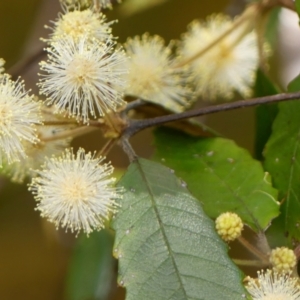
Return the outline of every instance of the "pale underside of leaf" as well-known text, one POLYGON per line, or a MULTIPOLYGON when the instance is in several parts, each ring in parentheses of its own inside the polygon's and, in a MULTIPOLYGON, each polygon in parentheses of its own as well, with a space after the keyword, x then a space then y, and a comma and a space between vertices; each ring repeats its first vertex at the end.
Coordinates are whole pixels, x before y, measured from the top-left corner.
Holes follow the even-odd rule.
POLYGON ((242 299, 245 291, 241 283, 241 273, 228 257, 226 246, 215 232, 213 223, 204 213, 198 200, 193 197, 179 179, 177 179, 171 170, 158 164, 140 159, 129 167, 128 171, 119 184, 125 187, 126 191, 121 202, 121 208, 112 224, 116 232, 116 239, 114 249, 114 255, 119 258, 119 283, 127 288, 127 300, 145 299, 149 300, 184 299, 242 299))

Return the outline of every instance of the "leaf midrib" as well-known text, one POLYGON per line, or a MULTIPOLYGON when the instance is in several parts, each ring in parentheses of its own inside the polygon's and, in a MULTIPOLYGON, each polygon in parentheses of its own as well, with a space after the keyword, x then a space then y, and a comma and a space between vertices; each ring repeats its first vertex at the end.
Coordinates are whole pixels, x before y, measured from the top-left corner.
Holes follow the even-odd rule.
POLYGON ((180 275, 171 247, 168 241, 167 235, 164 229, 163 223, 158 210, 156 206, 156 203, 154 199, 154 194, 149 184, 146 176, 141 165, 140 159, 136 159, 136 163, 139 169, 141 175, 149 192, 150 197, 154 211, 158 221, 160 230, 162 234, 163 238, 168 250, 174 268, 180 284, 180 286, 184 293, 186 299, 188 299, 188 297, 182 281, 180 275))

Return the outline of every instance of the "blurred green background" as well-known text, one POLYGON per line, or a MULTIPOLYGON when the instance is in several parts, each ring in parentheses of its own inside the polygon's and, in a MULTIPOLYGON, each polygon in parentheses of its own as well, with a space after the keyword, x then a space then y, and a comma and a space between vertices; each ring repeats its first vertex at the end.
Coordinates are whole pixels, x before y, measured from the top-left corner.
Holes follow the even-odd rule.
MULTIPOLYGON (((34 209, 35 205, 31 195, 27 191, 26 184, 22 185, 13 184, 3 177, 0 182, 0 299, 9 300, 21 299, 26 300, 53 300, 66 299, 65 292, 65 281, 69 262, 76 239, 70 234, 55 230, 54 226, 43 221, 34 209)), ((197 18, 202 18, 214 12, 224 11, 237 13, 242 6, 241 1, 217 0, 213 1, 193 0, 172 0, 166 1, 142 0, 124 0, 124 5, 120 5, 113 10, 107 12, 109 20, 119 19, 118 23, 112 26, 114 34, 118 36, 120 41, 124 42, 128 36, 132 36, 146 32, 162 35, 167 41, 180 38, 181 33, 185 31, 188 23, 197 18), (147 3, 153 4, 147 8, 147 3)), ((0 56, 6 60, 6 70, 28 55, 42 48, 43 44, 39 41, 39 37, 46 36, 47 32, 43 27, 44 24, 49 24, 49 20, 56 18, 59 8, 58 0, 0 0, 0 56)), ((254 116, 252 108, 243 110, 217 114, 206 118, 207 124, 228 137, 236 140, 238 144, 252 150, 253 146, 254 116)), ((152 150, 150 131, 146 131, 134 137, 133 144, 139 154, 145 157, 150 157, 152 150)), ((86 137, 75 140, 74 145, 85 145, 86 150, 94 150, 100 147, 94 142, 102 143, 95 135, 91 134, 86 137)), ((36 93, 37 65, 20 75, 25 79, 27 88, 32 88, 36 93)), ((121 168, 127 165, 127 159, 117 146, 108 157, 113 163, 121 168)), ((120 289, 115 289, 111 299, 122 299, 124 292, 120 289)))

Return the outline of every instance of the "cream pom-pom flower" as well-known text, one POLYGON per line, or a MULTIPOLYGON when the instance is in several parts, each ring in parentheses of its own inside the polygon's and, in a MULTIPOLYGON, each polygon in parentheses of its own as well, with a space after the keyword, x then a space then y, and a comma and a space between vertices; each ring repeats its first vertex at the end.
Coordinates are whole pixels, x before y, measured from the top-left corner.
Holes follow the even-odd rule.
POLYGON ((79 5, 83 7, 88 7, 92 6, 96 8, 102 9, 103 7, 104 9, 107 8, 112 9, 112 5, 114 1, 115 2, 121 3, 121 0, 115 0, 117 1, 109 0, 59 0, 63 3, 79 5))
MULTIPOLYGON (((72 137, 64 137, 57 140, 57 135, 61 134, 73 128, 75 125, 69 125, 37 126, 37 130, 36 132, 39 140, 34 144, 24 141, 23 144, 26 156, 27 157, 21 157, 19 161, 11 164, 7 166, 5 166, 4 173, 8 175, 13 182, 22 183, 26 177, 32 177, 36 176, 35 170, 41 167, 44 162, 46 157, 58 156, 58 155, 62 154, 65 149, 69 147, 72 137)), ((51 108, 42 107, 42 122, 49 121, 58 122, 64 120, 63 116, 58 115, 54 115, 51 108)))
POLYGON ((270 257, 270 261, 272 265, 274 270, 279 273, 289 273, 293 270, 297 263, 297 259, 295 254, 293 250, 286 247, 277 247, 271 251, 270 257))
POLYGON ((11 80, 9 75, 5 74, 0 77, 0 166, 2 166, 2 160, 9 164, 18 161, 26 156, 25 150, 23 142, 25 141, 32 144, 36 143, 38 139, 36 131, 36 125, 41 123, 40 106, 40 102, 34 100, 33 96, 30 96, 25 89, 23 82, 19 80, 15 81, 11 80))
POLYGON ((60 155, 66 148, 70 146, 71 138, 67 138, 61 139, 45 142, 41 139, 50 137, 55 135, 55 133, 65 129, 57 127, 51 126, 40 126, 37 130, 37 134, 40 139, 36 144, 32 144, 24 141, 24 146, 26 157, 20 159, 20 161, 11 164, 5 167, 5 173, 10 177, 13 182, 22 183, 27 176, 31 177, 36 176, 36 169, 40 167, 44 162, 46 157, 50 157, 56 155, 60 155))
POLYGON ((102 43, 96 40, 88 41, 85 36, 76 41, 68 35, 65 38, 52 42, 47 49, 48 55, 48 61, 44 61, 40 63, 41 70, 44 71, 39 83, 40 88, 40 92, 48 97, 47 103, 55 106, 57 112, 67 111, 71 117, 73 116, 85 123, 89 122, 90 117, 95 118, 102 115, 111 110, 116 111, 120 106, 125 104, 122 98, 126 82, 123 75, 127 73, 127 69, 124 66, 127 58, 124 52, 121 48, 115 49, 113 42, 109 41, 102 43))
POLYGON ((77 8, 71 11, 67 7, 64 14, 59 14, 57 21, 52 21, 54 27, 45 26, 53 31, 51 35, 50 41, 53 41, 67 35, 71 37, 76 40, 84 36, 88 39, 96 38, 100 41, 106 41, 113 38, 111 32, 111 26, 115 21, 106 22, 106 17, 103 13, 98 13, 89 8, 82 11, 77 8))
POLYGON ((236 239, 241 236, 241 235, 244 225, 241 219, 237 214, 231 212, 227 212, 219 215, 217 219, 215 220, 215 224, 217 232, 223 240, 227 242, 232 241, 236 239))
POLYGON ((259 64, 259 54, 257 38, 254 32, 246 33, 247 24, 241 25, 226 36, 221 39, 219 38, 233 25, 233 21, 226 15, 219 14, 210 16, 205 23, 196 21, 190 24, 188 32, 184 35, 179 48, 179 52, 183 59, 188 59, 207 47, 216 40, 220 39, 217 43, 197 58, 193 59, 190 63, 190 67, 194 76, 197 94, 208 100, 214 100, 218 97, 228 99, 232 98, 235 91, 244 97, 250 96, 252 91, 251 87, 254 83, 256 71, 259 64))
POLYGON ((36 209, 40 211, 42 216, 53 222, 58 227, 62 227, 78 233, 82 231, 88 234, 95 230, 103 228, 105 220, 109 218, 111 213, 115 213, 117 206, 115 199, 120 198, 120 191, 112 186, 116 179, 110 177, 113 171, 113 167, 109 164, 102 164, 103 158, 96 158, 92 153, 86 153, 81 147, 75 155, 71 150, 66 150, 60 157, 47 159, 41 170, 37 170, 38 177, 34 178, 29 187, 38 202, 36 209))
POLYGON ((299 279, 290 276, 286 274, 280 274, 272 271, 268 269, 269 270, 258 272, 258 279, 246 278, 247 283, 246 287, 248 291, 254 300, 299 300, 300 298, 299 279))
POLYGON ((129 70, 128 79, 128 84, 125 92, 130 95, 142 98, 142 99, 153 102, 176 112, 182 111, 189 105, 189 101, 192 95, 187 83, 188 76, 184 68, 175 68, 175 61, 171 56, 172 51, 170 46, 165 46, 162 38, 158 36, 151 36, 145 34, 141 37, 129 38, 125 44, 125 48, 129 58, 127 65, 129 70))

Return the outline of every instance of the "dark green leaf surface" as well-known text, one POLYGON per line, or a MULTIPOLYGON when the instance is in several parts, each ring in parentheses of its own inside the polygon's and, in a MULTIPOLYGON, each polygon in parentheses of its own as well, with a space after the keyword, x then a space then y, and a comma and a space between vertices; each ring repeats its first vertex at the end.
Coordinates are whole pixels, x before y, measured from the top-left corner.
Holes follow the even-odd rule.
POLYGON ((111 287, 114 277, 114 272, 115 262, 111 254, 112 253, 113 237, 108 231, 103 230, 101 231, 92 233, 89 237, 83 236, 78 240, 78 244, 76 245, 72 259, 67 282, 67 299, 72 300, 94 299, 101 300, 108 300, 111 292, 111 287))
POLYGON ((264 171, 260 163, 252 158, 247 151, 237 146, 233 141, 221 138, 213 138, 201 139, 188 136, 177 131, 173 131, 164 129, 158 129, 155 134, 156 138, 155 142, 157 147, 156 158, 164 161, 166 165, 175 170, 177 175, 187 182, 189 190, 203 203, 203 209, 210 217, 215 218, 221 213, 229 211, 237 213, 243 220, 256 231, 265 229, 273 218, 279 214, 279 206, 275 199, 277 199, 277 192, 271 185, 271 180, 264 171))
MULTIPOLYGON (((300 101, 289 101, 278 104, 279 112, 273 126, 273 132, 267 144, 265 152, 265 168, 272 176, 275 187, 279 189, 281 199, 284 200, 282 207, 282 213, 280 218, 284 228, 282 228, 286 237, 300 239, 300 181, 300 120, 299 116, 300 108, 300 101)), ((300 77, 297 77, 289 86, 289 91, 300 91, 300 77)))
MULTIPOLYGON (((256 119, 255 150, 255 157, 258 159, 262 159, 263 157, 262 153, 266 143, 271 135, 272 129, 272 125, 277 114, 278 110, 277 103, 273 104, 269 104, 259 105, 255 110, 256 119)), ((257 70, 257 74, 255 87, 254 89, 255 93, 255 97, 260 97, 277 94, 278 92, 276 88, 270 80, 261 70, 257 70)))
POLYGON ((187 299, 194 300, 200 299, 213 300, 219 299, 226 300, 243 299, 245 291, 241 281, 241 275, 238 269, 227 256, 227 247, 215 232, 213 223, 204 213, 199 202, 188 191, 183 183, 174 175, 172 170, 159 164, 143 159, 139 159, 131 165, 119 184, 125 188, 124 196, 121 202, 121 207, 113 223, 116 234, 114 249, 114 255, 119 258, 119 284, 126 288, 126 300, 183 300, 187 299))

